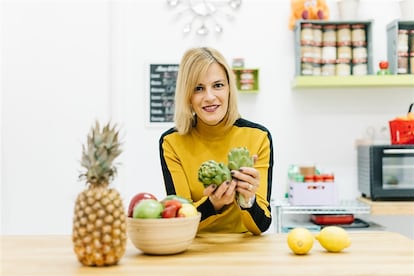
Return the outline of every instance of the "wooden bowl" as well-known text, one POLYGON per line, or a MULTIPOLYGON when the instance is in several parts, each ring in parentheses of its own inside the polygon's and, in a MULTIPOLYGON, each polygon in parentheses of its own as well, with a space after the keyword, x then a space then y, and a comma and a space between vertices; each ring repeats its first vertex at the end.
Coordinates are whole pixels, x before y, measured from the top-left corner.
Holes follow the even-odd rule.
POLYGON ((201 217, 199 212, 197 216, 189 217, 166 218, 152 219, 142 219, 127 217, 127 233, 129 238, 136 248, 146 254, 157 255, 164 255, 181 253, 187 249, 194 239, 196 235, 201 217))

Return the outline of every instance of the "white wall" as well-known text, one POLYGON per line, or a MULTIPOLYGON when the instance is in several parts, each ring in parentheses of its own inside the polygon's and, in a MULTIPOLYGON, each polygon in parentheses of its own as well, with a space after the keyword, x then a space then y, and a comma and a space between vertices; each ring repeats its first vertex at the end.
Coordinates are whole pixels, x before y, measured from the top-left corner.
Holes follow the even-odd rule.
MULTIPOLYGON (((165 0, 106 0, 76 0, 42 1, 4 0, 1 7, 2 43, 1 70, 2 81, 1 118, 1 234, 71 233, 74 199, 84 186, 77 178, 80 168, 81 146, 94 119, 106 120, 111 119, 122 126, 125 143, 118 178, 113 184, 121 193, 126 204, 135 193, 143 191, 151 192, 161 198, 165 195, 158 155, 158 137, 167 127, 147 126, 145 100, 148 92, 146 69, 148 62, 179 62, 182 54, 189 46, 210 45, 222 51, 230 61, 234 57, 245 57, 247 67, 260 67, 260 94, 240 94, 241 113, 244 117, 266 125, 273 134, 275 150, 273 197, 282 197, 285 190, 288 164, 312 163, 335 173, 341 198, 348 199, 358 196, 354 140, 364 136, 366 128, 372 126, 378 129, 397 115, 404 114, 414 98, 414 91, 410 88, 302 89, 292 90, 291 85, 295 70, 293 33, 287 27, 291 1, 245 0, 233 21, 223 20, 224 32, 221 36, 198 37, 194 34, 185 36, 181 31, 186 22, 177 18, 177 12, 168 8, 165 0)), ((400 16, 397 1, 361 1, 360 20, 374 19, 374 65, 386 57, 385 24, 400 16)), ((336 0, 327 1, 331 7, 332 20, 337 20, 336 0)))

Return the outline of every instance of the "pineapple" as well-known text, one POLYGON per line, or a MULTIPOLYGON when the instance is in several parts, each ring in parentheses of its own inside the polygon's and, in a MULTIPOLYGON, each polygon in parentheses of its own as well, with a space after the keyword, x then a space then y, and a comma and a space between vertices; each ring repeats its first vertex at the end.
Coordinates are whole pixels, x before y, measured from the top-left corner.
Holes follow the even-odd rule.
POLYGON ((75 253, 79 261, 86 266, 101 266, 116 265, 125 252, 127 238, 126 229, 126 215, 121 197, 118 191, 107 187, 116 175, 117 170, 113 162, 116 157, 121 154, 120 143, 118 140, 118 131, 115 126, 105 125, 101 130, 97 121, 87 137, 87 146, 83 145, 82 157, 81 164, 86 170, 80 174, 79 179, 86 180, 87 188, 79 194, 76 200, 74 211, 72 239, 75 253))

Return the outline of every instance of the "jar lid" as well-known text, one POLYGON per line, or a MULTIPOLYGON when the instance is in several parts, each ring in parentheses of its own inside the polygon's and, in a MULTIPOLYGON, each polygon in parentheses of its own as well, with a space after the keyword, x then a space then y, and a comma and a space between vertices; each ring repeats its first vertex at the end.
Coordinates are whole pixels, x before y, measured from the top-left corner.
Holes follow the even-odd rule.
POLYGON ((343 42, 338 42, 337 45, 339 47, 349 46, 350 48, 351 44, 351 41, 341 41, 343 42))
POLYGON ((400 34, 408 34, 409 30, 403 29, 399 29, 398 32, 400 34))
POLYGON ((336 25, 334 24, 330 24, 328 25, 324 25, 323 28, 325 30, 335 30, 336 29, 336 25))
POLYGON ((313 24, 311 23, 303 23, 301 24, 302 28, 308 28, 312 27, 313 24))
POLYGON ((245 84, 250 84, 254 83, 254 80, 252 79, 244 79, 240 80, 240 83, 245 84))
POLYGON ((344 29, 352 27, 350 25, 350 24, 341 24, 336 27, 339 29, 344 29))
POLYGON ((323 181, 323 176, 321 175, 314 175, 314 180, 315 182, 319 182, 323 181))
POLYGON ((314 24, 313 23, 312 28, 317 29, 322 29, 322 26, 318 24, 314 24))
POLYGON ((410 56, 413 57, 414 57, 414 51, 412 52, 410 52, 410 56))
POLYGON ((322 64, 336 64, 336 60, 335 59, 333 60, 324 60, 326 59, 322 60, 322 64))
POLYGON ((314 180, 314 176, 312 175, 305 175, 304 177, 304 181, 307 182, 313 182, 314 180))
POLYGON ((351 27, 352 29, 356 29, 365 28, 365 25, 363 24, 352 24, 351 27))
POLYGON ((354 41, 353 43, 352 41, 352 46, 357 47, 366 47, 367 43, 364 41, 354 41))
POLYGON ((354 64, 363 64, 367 63, 367 59, 353 59, 352 62, 354 64))
POLYGON ((340 58, 342 59, 337 59, 337 63, 344 64, 349 64, 350 63, 350 59, 340 58))
POLYGON ((307 63, 311 63, 315 60, 311 57, 303 57, 301 60, 302 62, 307 63))
POLYGON ((407 57, 408 56, 408 52, 398 52, 398 56, 401 57, 407 57))
POLYGON ((328 41, 327 42, 323 42, 322 45, 324 47, 335 47, 336 46, 336 42, 332 42, 328 41))

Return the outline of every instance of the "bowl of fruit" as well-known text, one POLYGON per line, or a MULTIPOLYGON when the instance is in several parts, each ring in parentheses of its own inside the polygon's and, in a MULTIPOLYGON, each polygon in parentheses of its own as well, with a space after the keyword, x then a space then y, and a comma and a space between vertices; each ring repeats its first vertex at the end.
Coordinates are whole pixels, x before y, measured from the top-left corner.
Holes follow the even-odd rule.
POLYGON ((201 215, 193 204, 186 199, 176 195, 170 195, 159 201, 153 194, 144 192, 137 194, 131 199, 128 210, 127 225, 127 234, 129 239, 136 248, 146 254, 155 255, 165 255, 181 253, 188 249, 188 248, 193 241, 196 235, 201 217, 201 215))

